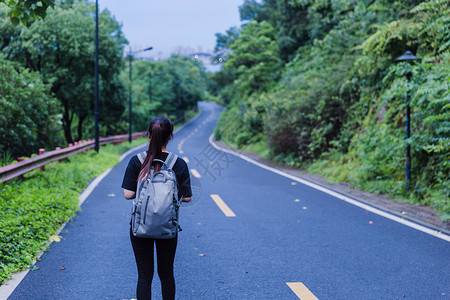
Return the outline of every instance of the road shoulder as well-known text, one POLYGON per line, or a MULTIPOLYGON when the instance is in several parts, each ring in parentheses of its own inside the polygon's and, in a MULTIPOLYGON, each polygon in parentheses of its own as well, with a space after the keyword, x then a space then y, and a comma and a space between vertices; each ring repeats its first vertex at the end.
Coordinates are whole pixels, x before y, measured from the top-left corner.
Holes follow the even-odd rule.
POLYGON ((346 183, 333 183, 328 181, 320 175, 310 174, 295 168, 286 166, 264 158, 255 153, 241 150, 236 150, 223 142, 213 139, 214 143, 223 148, 234 152, 238 152, 258 162, 268 166, 285 172, 289 174, 327 188, 341 194, 402 218, 431 228, 450 235, 450 222, 443 222, 439 217, 438 213, 429 207, 425 206, 411 204, 406 202, 392 199, 385 195, 374 194, 354 189, 346 183))

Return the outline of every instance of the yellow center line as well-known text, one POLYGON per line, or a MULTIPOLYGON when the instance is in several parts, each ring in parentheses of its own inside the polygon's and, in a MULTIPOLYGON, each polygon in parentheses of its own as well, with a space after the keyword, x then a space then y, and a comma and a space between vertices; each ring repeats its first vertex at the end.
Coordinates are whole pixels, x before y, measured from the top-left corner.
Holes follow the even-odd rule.
POLYGON ((189 161, 188 157, 184 156, 183 159, 186 163, 189 163, 189 161))
POLYGON ((195 169, 191 169, 191 173, 192 173, 194 177, 199 178, 201 178, 201 176, 197 170, 195 169))
POLYGON ((318 299, 303 283, 299 282, 287 282, 286 284, 290 287, 293 292, 297 295, 299 299, 304 300, 318 300, 318 299))
POLYGON ((182 149, 182 147, 184 143, 187 139, 191 137, 191 135, 188 136, 188 137, 181 140, 178 145, 178 150, 180 154, 183 154, 184 152, 182 149))
POLYGON ((229 208, 221 198, 219 195, 215 194, 210 194, 211 197, 219 208, 220 208, 225 215, 225 216, 230 217, 234 217, 236 216, 233 211, 229 208))

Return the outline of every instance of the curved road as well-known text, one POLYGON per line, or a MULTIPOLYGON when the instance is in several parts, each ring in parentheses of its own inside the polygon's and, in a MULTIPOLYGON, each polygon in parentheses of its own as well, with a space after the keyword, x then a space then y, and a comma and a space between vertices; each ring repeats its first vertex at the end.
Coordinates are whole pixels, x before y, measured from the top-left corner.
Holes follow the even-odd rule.
MULTIPOLYGON (((380 216, 252 164, 235 156, 221 152, 210 146, 208 141, 220 112, 218 104, 200 103, 201 115, 181 130, 169 144, 169 150, 187 159, 198 202, 181 209, 180 220, 183 230, 180 234, 175 262, 175 273, 177 285, 177 299, 422 299, 450 299, 450 243, 380 216)), ((131 203, 123 198, 120 186, 123 174, 130 157, 141 149, 129 155, 104 178, 82 205, 82 212, 63 229, 61 242, 53 244, 36 265, 39 270, 29 272, 8 299, 134 299, 137 273, 128 234, 131 203)), ((153 297, 161 300, 159 280, 155 272, 153 284, 153 297)))

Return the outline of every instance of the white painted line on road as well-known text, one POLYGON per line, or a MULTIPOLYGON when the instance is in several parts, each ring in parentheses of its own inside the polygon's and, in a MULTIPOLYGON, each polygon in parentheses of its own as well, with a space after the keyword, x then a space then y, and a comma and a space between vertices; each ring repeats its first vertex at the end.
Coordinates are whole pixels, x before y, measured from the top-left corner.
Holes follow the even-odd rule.
MULTIPOLYGON (((23 279, 28 273, 29 269, 13 274, 12 279, 6 282, 0 286, 0 300, 7 299, 13 292, 23 279)), ((82 204, 90 194, 93 190, 100 182, 105 176, 107 176, 112 169, 108 169, 92 181, 88 186, 79 196, 79 201, 78 205, 81 206, 82 204)), ((133 152, 149 145, 146 143, 135 147, 127 151, 120 156, 119 160, 120 162, 126 157, 133 152)), ((174 130, 174 134, 178 132, 198 118, 203 113, 199 107, 199 111, 196 116, 176 129, 174 130)), ((64 228, 67 223, 63 223, 57 231, 56 235, 59 235, 64 228)), ((36 259, 39 259, 43 253, 42 253, 38 255, 37 254, 36 259)), ((34 265, 37 260, 31 263, 34 265)))
POLYGON ((221 198, 219 195, 215 194, 210 194, 211 197, 219 208, 220 208, 225 215, 225 216, 230 217, 236 217, 236 216, 233 211, 229 208, 221 198))
POLYGON ((148 146, 148 143, 146 143, 141 145, 140 145, 133 148, 127 151, 120 156, 119 161, 120 162, 127 156, 131 153, 137 150, 145 147, 148 146))
POLYGON ((188 157, 184 156, 183 159, 186 163, 189 163, 189 161, 188 157))
MULTIPOLYGON (((13 274, 12 279, 0 286, 0 300, 6 299, 9 297, 20 283, 23 280, 30 270, 29 269, 13 274)), ((79 196, 79 201, 78 206, 81 206, 82 204, 100 182, 104 177, 108 175, 112 168, 110 168, 104 172, 92 181, 88 186, 79 196)), ((63 230, 67 223, 67 222, 60 226, 60 227, 57 231, 56 235, 59 235, 62 230, 63 230)), ((34 265, 40 258, 44 252, 42 252, 37 255, 35 260, 30 264, 34 265)))
POLYGON ((197 170, 195 169, 191 169, 191 173, 192 173, 194 177, 199 178, 201 178, 201 176, 197 170))
POLYGON ((234 155, 251 163, 265 169, 280 175, 291 179, 320 191, 328 194, 342 200, 371 212, 379 215, 402 224, 404 225, 423 232, 449 242, 450 242, 450 236, 446 234, 439 231, 434 230, 424 226, 391 214, 343 195, 324 187, 319 185, 297 177, 280 170, 267 166, 248 157, 241 153, 226 149, 219 146, 213 141, 213 135, 212 133, 208 140, 212 146, 217 149, 224 152, 234 155))
POLYGON ((304 300, 318 300, 318 299, 303 283, 299 282, 288 282, 286 283, 293 292, 297 295, 299 299, 304 300))
POLYGON ((81 206, 86 199, 91 193, 98 185, 109 173, 112 169, 113 168, 110 168, 100 175, 93 180, 88 186, 79 196, 79 201, 78 206, 82 207, 81 206))

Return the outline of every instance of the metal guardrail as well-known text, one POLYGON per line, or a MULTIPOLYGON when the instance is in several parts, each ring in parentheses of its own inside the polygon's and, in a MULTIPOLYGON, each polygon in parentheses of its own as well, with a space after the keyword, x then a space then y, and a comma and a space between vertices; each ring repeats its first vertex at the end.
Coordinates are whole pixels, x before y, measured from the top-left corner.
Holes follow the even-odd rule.
MULTIPOLYGON (((39 155, 10 165, 6 166, 0 168, 0 183, 8 181, 38 168, 44 170, 45 165, 51 162, 58 161, 78 153, 93 149, 95 144, 95 140, 88 140, 90 141, 75 142, 75 145, 69 144, 69 147, 60 149, 59 147, 52 151, 47 152, 43 149, 40 149, 39 155)), ((101 146, 112 143, 117 144, 127 141, 129 136, 127 133, 123 135, 119 135, 101 138, 100 137, 99 143, 101 146)), ((131 135, 133 139, 140 137, 145 136, 146 132, 138 132, 131 135)))

